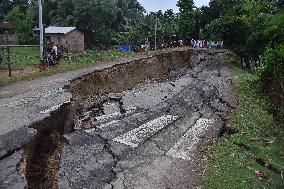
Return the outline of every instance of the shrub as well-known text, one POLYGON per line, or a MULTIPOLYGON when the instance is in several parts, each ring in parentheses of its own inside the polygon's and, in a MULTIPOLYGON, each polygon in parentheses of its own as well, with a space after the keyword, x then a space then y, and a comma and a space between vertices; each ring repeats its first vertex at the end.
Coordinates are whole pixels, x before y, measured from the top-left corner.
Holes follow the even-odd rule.
POLYGON ((282 109, 284 105, 284 45, 280 45, 274 48, 267 48, 263 55, 261 59, 263 64, 261 69, 261 73, 260 75, 262 80, 263 86, 264 91, 269 98, 274 102, 275 109, 279 114, 281 118, 280 108, 281 109, 282 109))

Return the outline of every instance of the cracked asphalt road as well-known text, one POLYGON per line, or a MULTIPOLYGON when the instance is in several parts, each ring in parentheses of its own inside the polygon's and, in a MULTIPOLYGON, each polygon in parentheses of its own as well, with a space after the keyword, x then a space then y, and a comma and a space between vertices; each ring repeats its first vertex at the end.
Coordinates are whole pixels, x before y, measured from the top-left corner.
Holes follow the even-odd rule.
POLYGON ((22 81, 9 85, 0 88, 0 121, 1 119, 0 128, 0 159, 3 159, 8 156, 21 149, 23 145, 30 143, 37 133, 36 129, 30 127, 49 117, 51 112, 59 108, 62 104, 70 102, 72 94, 64 90, 64 87, 71 84, 69 83, 92 72, 109 68, 115 65, 124 64, 128 62, 145 58, 148 56, 142 55, 130 58, 123 58, 109 62, 101 63, 92 67, 65 73, 61 73, 47 77, 37 79, 28 81, 22 81))
POLYGON ((65 135, 66 143, 62 151, 59 172, 57 177, 59 188, 66 188, 125 189, 180 189, 201 188, 205 169, 204 160, 208 146, 212 143, 213 139, 219 136, 226 121, 229 112, 235 107, 236 103, 231 86, 231 75, 221 54, 214 54, 210 56, 201 58, 197 63, 174 72, 166 80, 158 82, 147 82, 137 85, 133 89, 116 94, 109 94, 108 99, 101 106, 84 113, 83 117, 91 123, 87 128, 82 126, 82 122, 78 121, 75 132, 65 135))

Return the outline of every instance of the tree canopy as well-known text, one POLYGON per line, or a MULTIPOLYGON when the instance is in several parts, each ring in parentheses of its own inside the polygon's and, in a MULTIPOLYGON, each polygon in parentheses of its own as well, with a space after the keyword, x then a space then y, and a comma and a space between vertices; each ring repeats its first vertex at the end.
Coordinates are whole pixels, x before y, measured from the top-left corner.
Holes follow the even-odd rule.
POLYGON ((195 26, 196 28, 196 11, 193 9, 195 8, 193 0, 179 0, 177 4, 177 5, 179 8, 179 32, 182 36, 186 36, 190 34, 192 34, 191 35, 196 33, 195 26))

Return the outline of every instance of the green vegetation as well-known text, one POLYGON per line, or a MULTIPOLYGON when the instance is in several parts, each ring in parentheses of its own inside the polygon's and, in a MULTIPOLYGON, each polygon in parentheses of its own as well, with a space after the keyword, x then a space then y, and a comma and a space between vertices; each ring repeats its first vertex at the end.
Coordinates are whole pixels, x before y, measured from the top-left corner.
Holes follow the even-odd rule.
MULTIPOLYGON (((164 13, 161 11, 144 14, 146 13, 142 5, 136 0, 109 0, 105 1, 95 0, 87 0, 83 1, 79 0, 47 0, 43 2, 43 12, 44 21, 46 26, 52 25, 59 26, 75 26, 85 34, 86 43, 88 47, 99 49, 107 49, 119 43, 131 43, 139 46, 148 37, 153 42, 155 24, 158 23, 157 32, 158 36, 170 37, 177 34, 177 14, 174 13, 172 9, 168 10, 164 13)), ((25 0, 11 0, 0 3, 0 9, 4 11, 0 11, 0 21, 6 21, 16 25, 16 33, 20 38, 21 44, 30 44, 31 41, 35 41, 36 39, 31 30, 38 25, 37 10, 37 1, 25 0)))
POLYGON ((31 44, 31 43, 36 40, 32 37, 32 29, 34 25, 34 23, 33 19, 34 19, 36 14, 32 7, 31 7, 16 5, 5 15, 5 19, 9 21, 10 21, 17 26, 15 30, 17 30, 15 32, 19 38, 20 43, 22 43, 31 44))
POLYGON ((212 148, 209 152, 207 169, 205 181, 205 188, 212 189, 230 189, 237 188, 241 189, 250 188, 284 188, 283 174, 284 170, 284 125, 274 121, 272 116, 268 111, 270 106, 269 102, 262 96, 259 90, 259 77, 233 66, 231 69, 235 77, 233 83, 239 99, 239 104, 232 114, 230 120, 228 127, 228 133, 214 144, 212 148))
POLYGON ((10 56, 11 62, 13 67, 24 67, 26 66, 38 64, 39 58, 39 48, 28 47, 22 48, 16 47, 12 47, 10 51, 10 56))
POLYGON ((257 73, 259 74, 261 83, 260 88, 272 103, 270 110, 278 119, 284 121, 284 35, 284 1, 276 0, 260 0, 256 1, 250 0, 214 0, 209 3, 209 7, 202 7, 199 11, 199 26, 201 30, 200 36, 202 36, 207 39, 222 39, 226 47, 233 51, 241 58, 242 62, 248 70, 253 70, 257 69, 257 73))
POLYGON ((180 7, 179 22, 179 27, 180 25, 179 31, 182 37, 183 36, 193 35, 197 32, 195 30, 196 28, 196 12, 194 9, 194 4, 193 0, 179 0, 178 3, 179 9, 180 7))
MULTIPOLYGON (((60 61, 59 65, 55 66, 56 67, 49 68, 44 71, 40 72, 39 69, 35 69, 36 67, 30 71, 18 71, 12 72, 12 77, 9 77, 8 74, 1 74, 0 77, 0 86, 8 84, 19 80, 28 79, 33 79, 41 77, 49 76, 57 73, 61 73, 78 69, 93 65, 101 62, 113 60, 117 58, 136 56, 136 53, 123 53, 115 50, 103 51, 95 51, 87 50, 82 53, 76 57, 75 58, 74 54, 72 60, 64 60, 64 59, 60 61)), ((29 65, 32 64, 28 61, 24 61, 20 63, 22 64, 29 65)))
POLYGON ((263 66, 258 70, 262 79, 262 87, 266 96, 268 96, 273 105, 271 109, 275 113, 278 118, 284 122, 284 68, 284 45, 279 45, 274 48, 268 47, 265 51, 262 57, 263 66))
POLYGON ((214 0, 209 3, 209 7, 202 7, 199 11, 199 26, 201 30, 200 36, 209 39, 219 39, 224 41, 225 46, 237 54, 243 62, 248 70, 252 70, 255 66, 258 74, 254 75, 235 67, 231 67, 235 77, 234 84, 236 92, 239 97, 239 104, 236 110, 232 113, 228 128, 229 132, 215 143, 209 154, 206 176, 206 188, 242 188, 284 188, 283 172, 284 170, 284 128, 283 124, 284 112, 284 89, 283 85, 284 67, 284 32, 283 28, 284 22, 284 2, 277 0, 260 0, 256 1, 250 0, 214 0))

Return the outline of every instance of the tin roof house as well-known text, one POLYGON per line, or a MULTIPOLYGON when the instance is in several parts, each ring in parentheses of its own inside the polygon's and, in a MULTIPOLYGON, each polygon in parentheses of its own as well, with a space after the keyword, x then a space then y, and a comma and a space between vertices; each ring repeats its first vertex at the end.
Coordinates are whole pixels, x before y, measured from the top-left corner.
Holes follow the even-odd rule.
POLYGON ((0 29, 3 30, 15 29, 16 27, 13 25, 7 22, 0 22, 0 29))
POLYGON ((17 36, 14 31, 16 27, 10 23, 6 22, 0 22, 0 45, 14 45, 19 44, 19 40, 17 36))
POLYGON ((84 34, 74 27, 60 27, 50 26, 46 28, 45 29, 45 36, 49 42, 53 42, 57 45, 64 47, 66 47, 70 50, 76 52, 80 52, 84 50, 84 34))

